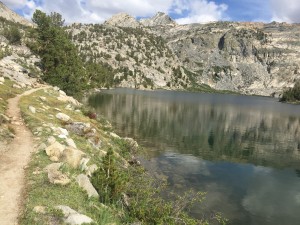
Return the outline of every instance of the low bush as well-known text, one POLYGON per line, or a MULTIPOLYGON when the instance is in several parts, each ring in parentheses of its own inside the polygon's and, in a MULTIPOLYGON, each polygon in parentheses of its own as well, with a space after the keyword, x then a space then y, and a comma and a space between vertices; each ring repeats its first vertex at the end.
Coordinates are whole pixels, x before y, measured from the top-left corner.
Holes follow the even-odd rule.
POLYGON ((300 81, 297 81, 293 88, 290 88, 284 91, 281 98, 280 99, 281 102, 296 102, 300 101, 300 81))

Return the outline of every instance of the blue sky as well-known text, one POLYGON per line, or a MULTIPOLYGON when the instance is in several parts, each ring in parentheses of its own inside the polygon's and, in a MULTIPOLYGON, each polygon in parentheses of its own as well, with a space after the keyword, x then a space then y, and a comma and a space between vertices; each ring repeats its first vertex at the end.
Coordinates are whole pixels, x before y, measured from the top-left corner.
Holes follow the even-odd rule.
POLYGON ((289 22, 291 23, 300 22, 300 0, 2 0, 6 5, 28 19, 30 19, 35 9, 39 9, 49 13, 54 11, 62 14, 67 23, 77 22, 88 23, 102 23, 116 13, 126 12, 135 17, 139 18, 152 16, 159 11, 167 13, 180 24, 193 23, 197 22, 202 23, 213 21, 227 20, 236 21, 255 21, 270 22, 274 20, 280 22, 289 22))

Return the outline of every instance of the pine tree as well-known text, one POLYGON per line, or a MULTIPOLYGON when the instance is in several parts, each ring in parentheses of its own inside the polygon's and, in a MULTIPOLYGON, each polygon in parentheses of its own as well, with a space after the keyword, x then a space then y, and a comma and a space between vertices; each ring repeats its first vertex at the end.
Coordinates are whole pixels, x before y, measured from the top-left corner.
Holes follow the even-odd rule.
POLYGON ((69 95, 78 96, 87 88, 87 83, 86 74, 83 65, 83 63, 79 56, 75 46, 68 37, 68 35, 62 27, 64 22, 61 15, 57 13, 51 13, 50 16, 37 9, 33 15, 33 22, 37 24, 36 33, 37 31, 37 44, 35 50, 41 58, 41 68, 43 72, 43 80, 51 84, 59 87, 69 95))

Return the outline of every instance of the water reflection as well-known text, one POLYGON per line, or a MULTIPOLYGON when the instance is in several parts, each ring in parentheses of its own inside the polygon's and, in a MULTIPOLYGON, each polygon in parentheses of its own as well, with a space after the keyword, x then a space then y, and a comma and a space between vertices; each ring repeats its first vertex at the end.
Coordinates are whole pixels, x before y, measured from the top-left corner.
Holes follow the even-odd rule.
POLYGON ((232 224, 279 224, 298 224, 300 217, 297 213, 300 209, 300 151, 299 106, 278 103, 274 99, 258 97, 234 96, 158 91, 153 92, 139 91, 127 89, 117 89, 93 96, 89 99, 89 103, 95 107, 110 120, 121 135, 136 138, 141 144, 149 149, 150 160, 144 160, 144 165, 150 170, 162 172, 167 176, 172 188, 179 190, 185 190, 190 187, 202 191, 207 191, 207 199, 204 204, 193 209, 192 214, 201 218, 203 214, 208 215, 214 211, 221 211, 230 219, 232 224))
POLYGON ((90 104, 94 106, 111 121, 123 135, 134 137, 148 146, 154 147, 158 155, 169 146, 174 147, 174 151, 185 154, 189 154, 209 160, 227 160, 235 162, 248 162, 258 165, 269 166, 281 168, 290 167, 300 169, 300 138, 299 119, 300 107, 291 105, 284 105, 268 98, 239 96, 212 95, 169 92, 162 91, 158 92, 148 92, 119 89, 113 91, 114 94, 100 94, 90 98, 90 104))

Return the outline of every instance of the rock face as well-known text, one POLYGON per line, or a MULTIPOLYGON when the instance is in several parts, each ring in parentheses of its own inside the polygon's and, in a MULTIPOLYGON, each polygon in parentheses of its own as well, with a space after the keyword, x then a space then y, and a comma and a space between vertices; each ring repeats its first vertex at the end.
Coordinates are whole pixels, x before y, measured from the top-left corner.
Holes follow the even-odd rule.
POLYGON ((173 88, 178 88, 183 89, 188 84, 188 78, 184 71, 178 58, 172 51, 161 36, 154 35, 152 31, 144 27, 131 17, 128 20, 128 15, 122 14, 115 17, 101 25, 73 25, 68 28, 68 32, 73 35, 73 40, 87 60, 92 56, 95 61, 99 63, 107 64, 116 71, 114 79, 119 86, 143 89, 164 88, 168 89, 173 88), (123 18, 121 22, 118 19, 123 18))
POLYGON ((191 81, 197 84, 206 84, 216 89, 238 91, 247 94, 270 95, 281 92, 283 88, 293 86, 295 81, 299 77, 300 57, 300 24, 273 23, 269 24, 255 23, 219 22, 206 24, 178 25, 171 29, 167 26, 159 26, 151 27, 151 30, 157 35, 161 35, 168 43, 170 47, 182 63, 182 66, 191 72, 191 81))
POLYGON ((105 20, 105 25, 113 26, 116 27, 116 26, 121 27, 128 27, 137 28, 141 26, 139 22, 137 21, 131 16, 125 13, 120 13, 113 16, 113 17, 106 21, 105 20))
POLYGON ((137 21, 126 14, 120 14, 115 16, 102 25, 92 26, 94 25, 73 26, 68 29, 73 35, 73 40, 85 55, 96 55, 96 61, 109 64, 113 68, 118 70, 114 78, 116 81, 120 82, 119 86, 145 89, 156 88, 177 89, 200 85, 208 85, 215 89, 235 91, 247 94, 254 94, 271 96, 280 94, 284 88, 293 86, 300 73, 300 38, 300 24, 272 23, 268 24, 258 23, 224 22, 216 22, 205 24, 198 24, 178 25, 167 15, 163 13, 157 13, 154 17, 137 21), (84 46, 93 46, 90 50, 84 46))
POLYGON ((143 25, 147 27, 160 26, 175 26, 176 24, 176 22, 172 20, 172 18, 166 14, 162 12, 158 12, 154 17, 146 19, 141 19, 140 22, 143 25))

